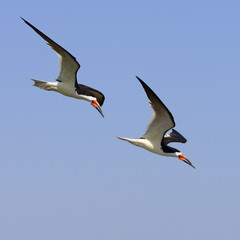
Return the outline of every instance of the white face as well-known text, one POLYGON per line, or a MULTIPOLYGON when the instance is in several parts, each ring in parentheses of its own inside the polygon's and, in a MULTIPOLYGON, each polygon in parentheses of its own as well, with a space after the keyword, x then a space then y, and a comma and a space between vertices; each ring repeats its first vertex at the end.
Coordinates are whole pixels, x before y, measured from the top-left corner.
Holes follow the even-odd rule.
POLYGON ((92 96, 88 96, 79 94, 76 93, 78 97, 82 99, 87 101, 92 102, 92 100, 98 100, 96 98, 92 96))
POLYGON ((175 157, 177 157, 177 159, 179 155, 183 155, 182 154, 181 152, 176 152, 172 153, 164 153, 164 156, 175 157))
POLYGON ((173 157, 177 157, 183 153, 180 152, 176 152, 172 153, 169 153, 168 152, 169 156, 173 157))
POLYGON ((178 155, 183 155, 181 154, 183 153, 179 152, 174 153, 176 154, 176 157, 180 156, 178 155))

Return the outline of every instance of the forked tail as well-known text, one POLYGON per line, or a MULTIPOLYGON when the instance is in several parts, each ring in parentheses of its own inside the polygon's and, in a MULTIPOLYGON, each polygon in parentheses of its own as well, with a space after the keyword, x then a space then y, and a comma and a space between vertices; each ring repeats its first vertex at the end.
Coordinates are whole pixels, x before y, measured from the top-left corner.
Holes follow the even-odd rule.
POLYGON ((134 144, 136 140, 136 139, 127 138, 123 137, 115 137, 121 140, 128 141, 130 143, 134 144))
POLYGON ((38 87, 42 89, 46 89, 47 85, 47 82, 34 79, 30 79, 34 81, 34 82, 33 86, 38 87))
POLYGON ((147 139, 138 138, 138 139, 129 138, 121 137, 117 137, 118 139, 126 141, 136 146, 144 148, 150 151, 150 148, 152 151, 152 144, 150 143, 149 142, 147 139))

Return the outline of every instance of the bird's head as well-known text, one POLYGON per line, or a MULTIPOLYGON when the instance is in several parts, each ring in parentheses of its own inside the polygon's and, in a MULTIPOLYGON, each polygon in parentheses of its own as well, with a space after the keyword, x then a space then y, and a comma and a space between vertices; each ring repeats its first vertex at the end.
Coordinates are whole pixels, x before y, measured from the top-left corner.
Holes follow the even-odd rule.
POLYGON ((92 100, 91 103, 92 106, 98 110, 98 111, 102 116, 103 118, 104 116, 101 109, 100 105, 97 100, 92 100))
POLYGON ((180 160, 188 164, 192 167, 195 168, 194 164, 193 166, 192 164, 180 151, 179 153, 178 151, 177 156, 179 159, 180 160))

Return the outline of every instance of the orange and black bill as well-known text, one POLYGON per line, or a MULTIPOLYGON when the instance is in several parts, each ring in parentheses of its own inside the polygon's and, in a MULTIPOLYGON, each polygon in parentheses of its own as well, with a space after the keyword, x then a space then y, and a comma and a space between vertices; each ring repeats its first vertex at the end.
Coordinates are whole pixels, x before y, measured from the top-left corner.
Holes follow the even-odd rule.
POLYGON ((103 118, 104 116, 101 109, 100 105, 96 100, 92 100, 91 105, 98 110, 98 111, 102 116, 103 118))
POLYGON ((195 166, 182 154, 178 156, 179 159, 184 162, 190 165, 191 167, 195 168, 195 166))

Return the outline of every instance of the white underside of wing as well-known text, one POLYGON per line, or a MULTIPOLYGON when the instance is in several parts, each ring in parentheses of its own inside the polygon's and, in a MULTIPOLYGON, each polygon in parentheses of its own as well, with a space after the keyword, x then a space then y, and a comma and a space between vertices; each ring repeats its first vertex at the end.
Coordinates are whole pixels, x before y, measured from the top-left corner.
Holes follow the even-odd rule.
POLYGON ((59 59, 59 68, 60 72, 58 77, 57 80, 64 82, 71 85, 73 87, 75 86, 76 76, 76 72, 79 68, 79 64, 74 60, 72 56, 71 56, 65 51, 57 46, 50 44, 48 44, 51 49, 58 55, 59 59))
POLYGON ((171 120, 170 122, 169 115, 165 113, 167 112, 160 112, 156 111, 153 109, 151 103, 150 105, 153 111, 152 116, 147 126, 146 132, 145 132, 143 136, 153 142, 161 142, 162 139, 166 131, 173 127, 174 126, 172 122, 171 120))
POLYGON ((67 51, 55 42, 50 38, 24 19, 22 17, 22 20, 44 39, 52 50, 56 52, 56 53, 59 57, 59 67, 60 71, 59 75, 57 79, 58 81, 63 83, 64 82, 66 87, 68 86, 73 89, 75 89, 76 77, 77 70, 81 67, 80 66, 75 57, 73 56, 67 51))

